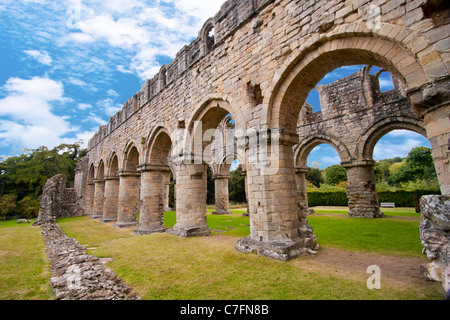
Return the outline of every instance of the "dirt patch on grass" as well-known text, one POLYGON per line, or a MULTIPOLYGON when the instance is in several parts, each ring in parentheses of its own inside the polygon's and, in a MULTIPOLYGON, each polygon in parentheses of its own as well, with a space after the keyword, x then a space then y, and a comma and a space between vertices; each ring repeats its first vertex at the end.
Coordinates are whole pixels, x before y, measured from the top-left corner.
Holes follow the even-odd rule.
MULTIPOLYGON (((365 283, 371 274, 367 273, 368 267, 374 265, 380 267, 381 273, 381 281, 382 287, 412 288, 429 287, 433 287, 439 290, 443 289, 440 283, 427 281, 421 273, 421 266, 430 262, 425 258, 405 257, 346 250, 332 247, 322 247, 315 256, 302 256, 288 262, 295 267, 311 272, 324 273, 351 280, 361 281, 365 283)), ((231 246, 236 246, 238 238, 225 235, 215 235, 208 240, 218 245, 231 246)))
POLYGON ((291 262, 296 266, 316 272, 323 272, 356 280, 367 280, 371 274, 367 274, 367 267, 374 265, 380 267, 382 285, 401 287, 434 286, 439 287, 441 284, 426 281, 421 272, 421 265, 426 264, 428 260, 426 258, 402 257, 355 251, 351 251, 330 247, 321 248, 315 256, 310 256, 300 257, 291 262))

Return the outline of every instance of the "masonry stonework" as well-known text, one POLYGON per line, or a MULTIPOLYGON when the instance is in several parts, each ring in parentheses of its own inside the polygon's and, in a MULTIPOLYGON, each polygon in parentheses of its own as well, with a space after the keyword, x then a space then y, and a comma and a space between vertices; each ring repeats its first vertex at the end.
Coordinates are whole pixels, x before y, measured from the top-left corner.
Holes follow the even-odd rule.
MULTIPOLYGON (((250 236, 239 241, 236 248, 246 252, 254 252, 277 259, 288 260, 302 254, 313 254, 319 245, 307 220, 304 200, 297 188, 295 168, 306 168, 305 158, 314 145, 324 142, 332 144, 341 156, 341 163, 348 169, 349 183, 348 194, 352 204, 351 216, 380 217, 371 169, 373 147, 381 136, 394 129, 409 129, 426 135, 430 139, 442 194, 450 194, 449 149, 450 130, 449 109, 449 83, 450 53, 448 7, 445 1, 408 0, 228 0, 214 17, 207 21, 196 39, 181 49, 171 63, 162 67, 159 74, 145 82, 140 91, 126 102, 123 107, 89 142, 86 186, 84 198, 87 212, 92 215, 99 211, 100 200, 95 201, 95 181, 99 177, 119 175, 117 224, 136 224, 140 200, 148 197, 148 190, 140 190, 143 186, 137 166, 158 164, 169 157, 173 163, 176 192, 177 223, 169 232, 182 236, 210 235, 206 222, 206 162, 201 160, 208 150, 207 144, 196 144, 195 135, 203 137, 229 114, 233 117, 236 131, 246 136, 240 161, 246 168, 246 184, 251 230, 250 236), (307 95, 328 72, 345 65, 378 66, 391 73, 395 79, 397 90, 382 94, 378 91, 375 79, 365 70, 347 80, 346 94, 336 96, 332 86, 319 88, 323 102, 321 115, 314 115, 304 107, 307 95), (252 148, 266 144, 271 156, 259 151, 253 153, 252 148), (214 39, 206 36, 214 28, 214 39), (270 133, 267 140, 262 132, 270 133)), ((111 199, 111 193, 104 191, 105 198, 111 199)))

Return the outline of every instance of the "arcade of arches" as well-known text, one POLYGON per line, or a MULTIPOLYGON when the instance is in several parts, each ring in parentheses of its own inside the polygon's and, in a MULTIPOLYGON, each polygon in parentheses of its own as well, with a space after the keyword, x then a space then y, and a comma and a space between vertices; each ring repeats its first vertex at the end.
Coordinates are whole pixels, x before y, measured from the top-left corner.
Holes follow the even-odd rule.
MULTIPOLYGON (((287 260, 306 253, 314 253, 318 245, 312 229, 308 224, 305 185, 306 160, 309 153, 318 144, 326 142, 337 150, 348 175, 349 183, 347 190, 351 216, 376 218, 381 216, 374 184, 372 155, 375 144, 387 132, 397 129, 413 130, 427 137, 430 141, 442 194, 450 196, 450 102, 449 98, 450 42, 450 22, 435 12, 448 10, 445 1, 293 0, 228 0, 214 18, 209 20, 194 41, 181 49, 172 63, 162 67, 160 73, 145 83, 137 94, 126 102, 124 106, 89 142, 86 164, 77 171, 75 183, 79 197, 84 199, 86 211, 94 218, 111 221, 118 227, 137 225, 137 234, 166 231, 181 236, 205 236, 211 234, 206 222, 206 167, 212 165, 218 190, 226 190, 227 164, 237 158, 245 169, 251 235, 238 241, 236 249, 246 252, 255 252, 276 259, 287 260), (313 113, 305 101, 308 94, 326 74, 339 67, 348 65, 377 66, 390 73, 395 80, 396 90, 380 93, 377 77, 370 74, 370 67, 364 67, 358 73, 331 85, 318 87, 323 104, 321 113, 313 113), (214 163, 211 150, 223 150, 222 140, 209 133, 219 127, 234 130, 237 143, 231 143, 237 150, 214 163), (162 226, 162 215, 166 208, 171 172, 176 183, 176 225, 169 231, 162 226), (225 120, 231 114, 234 122, 225 120)), ((227 202, 223 200, 216 210, 220 214, 229 210, 227 202)), ((219 199, 227 199, 227 194, 217 194, 219 199)))

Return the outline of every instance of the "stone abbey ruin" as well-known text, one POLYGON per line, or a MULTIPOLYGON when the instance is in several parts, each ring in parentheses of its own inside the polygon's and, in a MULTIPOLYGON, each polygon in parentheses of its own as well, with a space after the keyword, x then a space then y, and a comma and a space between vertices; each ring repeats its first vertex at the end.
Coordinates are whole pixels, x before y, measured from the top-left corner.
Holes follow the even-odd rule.
MULTIPOLYGON (((205 23, 197 38, 181 49, 169 65, 164 65, 156 76, 144 83, 140 91, 126 102, 123 107, 89 142, 87 157, 77 166, 75 190, 85 214, 120 227, 136 226, 136 234, 165 232, 184 237, 210 235, 206 221, 206 171, 208 165, 212 167, 216 185, 216 213, 229 212, 227 180, 231 161, 238 159, 245 173, 251 236, 237 241, 236 250, 253 252, 276 259, 287 260, 306 253, 313 253, 319 248, 315 235, 307 220, 308 212, 305 177, 308 153, 318 144, 327 143, 336 149, 347 172, 350 217, 382 218, 375 188, 372 157, 374 146, 381 137, 392 130, 409 129, 429 138, 442 195, 437 199, 446 226, 440 225, 441 247, 448 247, 448 206, 450 191, 450 82, 450 23, 448 1, 432 0, 229 0, 223 4, 220 11, 205 23), (395 90, 381 93, 377 74, 370 74, 370 67, 364 67, 357 73, 328 86, 319 86, 322 111, 315 114, 305 101, 309 93, 327 73, 346 65, 378 66, 393 76, 395 90), (168 231, 163 226, 163 213, 166 209, 171 173, 175 182, 176 225, 168 231)), ((434 255, 446 262, 448 249, 434 255)), ((421 205, 426 206, 429 198, 424 197, 421 205)))

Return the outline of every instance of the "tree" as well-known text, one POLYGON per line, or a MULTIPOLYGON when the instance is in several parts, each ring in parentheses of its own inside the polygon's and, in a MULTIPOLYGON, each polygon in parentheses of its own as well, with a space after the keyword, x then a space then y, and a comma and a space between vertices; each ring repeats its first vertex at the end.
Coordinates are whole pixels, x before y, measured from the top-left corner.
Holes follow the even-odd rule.
POLYGON ((313 167, 308 167, 308 171, 306 174, 306 180, 313 184, 315 187, 319 188, 321 184, 325 183, 324 182, 324 179, 322 173, 318 168, 313 167))
POLYGON ((25 149, 22 155, 7 158, 0 162, 0 195, 4 201, 6 194, 6 199, 15 203, 8 204, 8 209, 4 209, 5 215, 25 215, 30 218, 37 216, 38 210, 38 201, 47 180, 57 174, 64 174, 67 178, 67 186, 71 186, 74 180, 76 163, 86 151, 81 149, 78 143, 72 144, 62 144, 50 150, 44 146, 37 149, 25 149), (15 195, 14 199, 11 195, 15 195))
POLYGON ((398 170, 393 173, 389 178, 389 182, 393 184, 398 184, 405 183, 410 181, 425 180, 433 180, 437 178, 432 156, 431 149, 426 147, 414 147, 410 152, 398 170))
POLYGON ((347 176, 346 169, 344 168, 340 165, 332 165, 334 166, 327 167, 325 170, 325 182, 330 185, 336 185, 343 181, 347 181, 347 176))
POLYGON ((232 201, 236 203, 245 203, 247 202, 246 198, 245 187, 245 176, 242 175, 242 169, 241 165, 239 165, 236 170, 235 170, 230 173, 229 184, 229 197, 230 201, 232 201))

